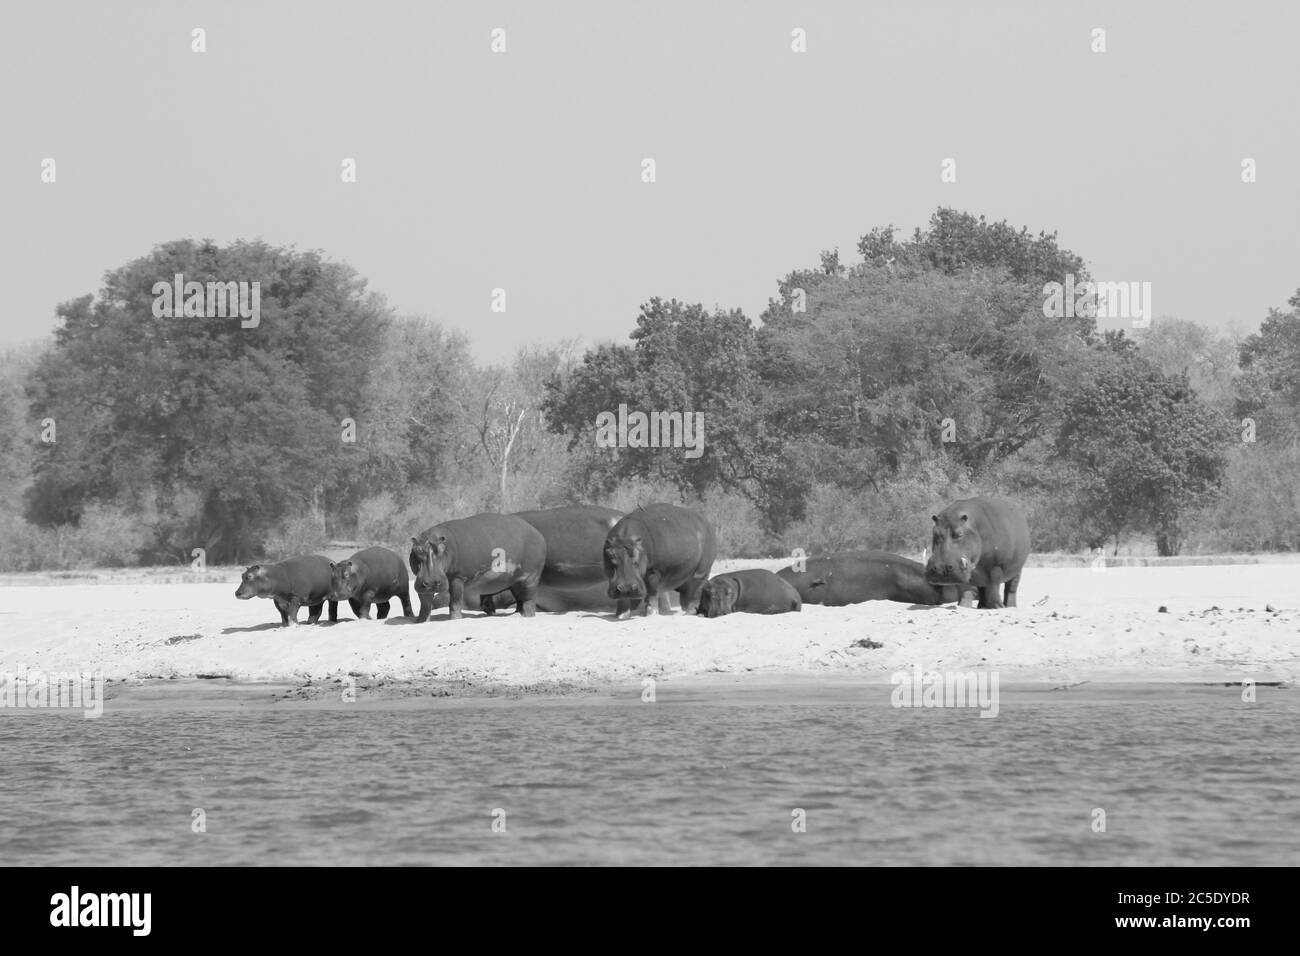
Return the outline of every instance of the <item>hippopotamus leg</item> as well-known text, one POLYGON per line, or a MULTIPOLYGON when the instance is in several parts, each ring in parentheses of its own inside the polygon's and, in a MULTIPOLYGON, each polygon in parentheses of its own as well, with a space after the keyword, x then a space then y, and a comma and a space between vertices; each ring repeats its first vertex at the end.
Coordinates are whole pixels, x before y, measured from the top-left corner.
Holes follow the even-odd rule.
POLYGON ((287 616, 289 626, 297 626, 297 614, 299 609, 302 605, 302 601, 296 597, 291 597, 284 601, 285 607, 282 611, 282 616, 287 616))
POLYGON ((453 578, 449 585, 449 620, 458 620, 463 618, 464 588, 464 582, 459 578, 453 578))
POLYGON ((333 623, 337 622, 338 618, 337 614, 338 602, 333 600, 328 601, 329 609, 329 621, 333 623))
POLYGON ((991 609, 1000 609, 1004 607, 1002 599, 1002 586, 1004 582, 1004 573, 1002 568, 996 566, 989 572, 989 581, 987 585, 980 588, 980 608, 991 609))
POLYGON ((403 611, 404 616, 408 618, 414 617, 414 614, 408 591, 404 588, 399 596, 403 611))
POLYGON ((282 620, 282 626, 289 626, 290 622, 289 611, 289 602, 277 596, 273 596, 273 602, 276 608, 279 612, 282 620))
POLYGON ((660 591, 657 595, 657 606, 658 614, 663 615, 670 615, 672 612, 668 591, 660 591))
POLYGON ((959 588, 959 594, 958 605, 964 607, 976 607, 977 601, 982 603, 982 596, 980 593, 980 589, 972 585, 961 585, 959 588))
POLYGON ((361 608, 361 602, 354 598, 349 598, 348 603, 352 610, 354 615, 358 619, 362 619, 361 608))
POLYGON ((526 617, 534 617, 536 612, 536 587, 529 587, 522 583, 511 586, 510 590, 517 603, 516 612, 526 617))
POLYGON ((480 609, 485 615, 494 616, 496 610, 495 595, 489 594, 483 594, 480 598, 480 609))
POLYGON ((630 618, 632 612, 639 601, 619 598, 616 602, 616 620, 626 620, 630 618))
POLYGON ((324 600, 314 605, 309 605, 309 611, 308 624, 314 624, 318 623, 321 614, 324 607, 324 600))
POLYGON ((381 620, 386 619, 390 610, 390 601, 384 600, 376 603, 377 613, 377 618, 381 620))
POLYGON ((359 599, 360 608, 359 619, 370 620, 372 602, 370 594, 365 594, 359 599))
POLYGON ((1016 599, 1016 592, 1018 587, 1019 577, 1018 573, 1016 576, 1007 580, 1005 587, 1005 606, 1009 608, 1013 608, 1017 606, 1016 599))
POLYGON ((700 593, 707 582, 707 578, 691 578, 687 583, 677 590, 682 611, 686 613, 693 613, 698 609, 700 593))

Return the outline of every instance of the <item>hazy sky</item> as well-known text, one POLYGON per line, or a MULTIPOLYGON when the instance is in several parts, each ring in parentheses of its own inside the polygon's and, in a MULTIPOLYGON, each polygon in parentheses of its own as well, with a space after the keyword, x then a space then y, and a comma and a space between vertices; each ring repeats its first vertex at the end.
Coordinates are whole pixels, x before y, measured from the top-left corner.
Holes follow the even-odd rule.
POLYGON ((562 2, 6 2, 0 5, 0 251, 5 291, 0 346, 48 336, 57 303, 99 289, 102 275, 170 239, 253 239, 320 250, 352 265, 401 312, 421 312, 468 334, 480 359, 506 358, 521 341, 626 339, 640 303, 655 295, 743 309, 756 319, 782 276, 834 246, 852 263, 863 232, 893 222, 907 235, 941 205, 1052 232, 1102 279, 1151 282, 1155 314, 1251 328, 1300 287, 1300 6, 1292 2, 1168 3, 562 2), (358 183, 340 182, 342 158, 358 160, 358 183), (489 311, 492 288, 507 289, 508 312, 489 311), (1258 161, 1258 183, 1241 183, 1242 158, 1258 161), (493 27, 505 28, 508 53, 489 52, 493 27), (206 28, 208 53, 191 53, 192 28, 206 28), (57 184, 40 183, 43 158, 56 158, 57 184), (957 159, 958 182, 939 181, 943 158, 957 159), (807 53, 791 53, 791 29, 807 30, 807 53), (656 159, 658 182, 640 182, 642 158, 656 159), (1092 28, 1106 29, 1107 53, 1091 53, 1092 28))

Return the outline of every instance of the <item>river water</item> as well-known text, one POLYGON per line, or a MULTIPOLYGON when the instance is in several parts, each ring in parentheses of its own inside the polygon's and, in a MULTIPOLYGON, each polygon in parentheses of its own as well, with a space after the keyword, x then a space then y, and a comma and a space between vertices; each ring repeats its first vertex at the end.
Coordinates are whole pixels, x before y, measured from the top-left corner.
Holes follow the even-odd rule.
POLYGON ((1294 864, 1300 860, 1300 693, 1261 686, 1255 703, 1242 702, 1240 688, 1179 686, 1002 691, 998 716, 989 720, 970 708, 893 708, 888 686, 868 686, 826 695, 777 688, 749 694, 713 693, 707 687, 660 693, 652 704, 637 696, 569 699, 419 701, 322 709, 301 705, 209 710, 109 707, 98 720, 56 711, 0 711, 0 749, 6 769, 0 793, 0 863, 8 865, 729 864, 904 865, 973 864, 1294 864))

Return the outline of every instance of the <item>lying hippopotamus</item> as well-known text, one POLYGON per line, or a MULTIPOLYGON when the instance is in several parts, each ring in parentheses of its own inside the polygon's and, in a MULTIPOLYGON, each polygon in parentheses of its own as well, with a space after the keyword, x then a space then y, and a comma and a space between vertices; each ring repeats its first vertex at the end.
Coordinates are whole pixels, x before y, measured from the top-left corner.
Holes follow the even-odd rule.
POLYGON ((711 578, 701 589, 697 613, 712 618, 736 612, 764 614, 775 614, 801 610, 802 604, 801 598, 794 586, 771 571, 760 569, 748 569, 724 573, 711 578))
MULTIPOLYGON (((301 606, 306 605, 309 609, 308 624, 318 623, 325 602, 331 594, 331 562, 322 556, 310 555, 291 558, 275 564, 255 564, 244 571, 235 595, 238 599, 247 600, 256 597, 271 597, 285 627, 297 625, 296 615, 301 606)), ((337 601, 329 599, 329 621, 337 622, 337 601)))
POLYGON ((449 619, 461 619, 467 594, 480 596, 480 600, 508 590, 514 598, 519 613, 528 618, 535 615, 536 593, 546 559, 546 541, 537 529, 518 516, 484 513, 467 518, 448 521, 430 528, 413 538, 409 560, 421 606, 417 621, 427 621, 436 594, 448 593, 449 619))
POLYGON ((664 503, 655 503, 638 509, 622 518, 609 532, 604 543, 604 567, 608 585, 607 595, 617 602, 617 618, 626 620, 637 605, 642 604, 642 615, 652 615, 656 604, 661 615, 670 613, 668 592, 674 590, 678 593, 682 610, 690 614, 697 609, 699 592, 707 580, 715 557, 716 540, 713 528, 704 517, 691 510, 664 503))
POLYGON ((1030 549, 1029 527, 1023 510, 1013 502, 988 498, 974 498, 956 501, 933 517, 933 552, 926 565, 926 580, 937 586, 957 586, 960 590, 960 605, 972 607, 977 591, 979 608, 1015 607, 1019 579, 1030 549))
POLYGON ((787 567, 780 570, 778 576, 793 585, 804 603, 810 605, 841 606, 875 600, 887 600, 914 604, 935 605, 957 600, 956 590, 952 589, 947 593, 926 581, 924 565, 900 555, 881 551, 858 551, 804 559, 802 572, 787 567))

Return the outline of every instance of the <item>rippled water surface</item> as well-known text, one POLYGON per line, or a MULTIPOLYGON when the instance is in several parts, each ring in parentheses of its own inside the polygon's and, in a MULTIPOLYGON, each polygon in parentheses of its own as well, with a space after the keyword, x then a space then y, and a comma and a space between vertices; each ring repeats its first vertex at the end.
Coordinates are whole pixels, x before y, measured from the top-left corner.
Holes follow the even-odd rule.
POLYGON ((827 702, 778 691, 723 700, 705 691, 640 700, 520 700, 316 710, 293 706, 203 711, 112 708, 96 721, 58 712, 0 712, 0 749, 7 769, 0 793, 0 862, 7 864, 890 864, 1294 864, 1300 860, 1300 693, 1261 687, 1255 704, 1241 703, 1239 688, 1177 688, 1003 692, 999 716, 981 719, 976 710, 894 709, 886 686, 827 702), (1092 832, 1094 807, 1106 812, 1106 833, 1092 832), (793 809, 806 812, 807 832, 792 832, 793 809), (205 811, 206 833, 192 832, 193 809, 205 811), (505 832, 492 832, 496 808, 504 810, 505 832))

